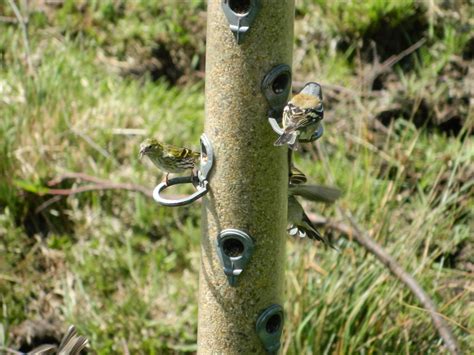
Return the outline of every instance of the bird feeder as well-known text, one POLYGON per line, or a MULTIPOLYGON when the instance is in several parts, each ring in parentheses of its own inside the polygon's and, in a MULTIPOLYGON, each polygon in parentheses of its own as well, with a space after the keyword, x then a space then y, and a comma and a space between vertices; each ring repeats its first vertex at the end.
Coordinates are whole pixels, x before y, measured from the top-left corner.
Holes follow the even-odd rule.
POLYGON ((291 86, 291 75, 294 13, 294 0, 208 0, 207 25, 205 133, 213 148, 214 162, 208 178, 208 192, 203 199, 203 207, 199 293, 198 354, 260 354, 278 352, 283 325, 284 277, 287 206, 288 169, 287 148, 273 146, 276 136, 268 122, 268 117, 278 115, 287 101, 291 86))

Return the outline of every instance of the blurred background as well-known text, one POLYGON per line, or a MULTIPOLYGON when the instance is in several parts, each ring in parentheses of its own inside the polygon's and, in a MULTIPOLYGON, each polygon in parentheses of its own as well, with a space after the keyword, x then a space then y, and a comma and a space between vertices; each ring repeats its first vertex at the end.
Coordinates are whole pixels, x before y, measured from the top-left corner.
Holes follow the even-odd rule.
MULTIPOLYGON (((88 337, 96 353, 183 353, 196 351, 200 221, 200 207, 163 208, 154 203, 147 194, 162 175, 154 167, 138 159, 138 144, 148 135, 170 143, 198 149, 204 114, 206 2, 202 1, 136 1, 0 0, 0 345, 25 351, 36 345, 60 339, 68 324, 76 325, 79 333, 88 337)), ((302 86, 304 80, 319 81, 323 86, 325 97, 325 134, 317 144, 305 145, 295 164, 315 183, 337 186, 345 193, 338 204, 352 213, 362 226, 416 278, 436 303, 467 354, 474 351, 474 254, 473 239, 474 145, 472 141, 474 77, 474 5, 472 1, 357 0, 349 1, 297 0, 294 45, 294 89, 302 86)), ((389 274, 388 270, 347 235, 341 235, 321 226, 342 252, 338 253, 310 242, 288 239, 286 322, 283 349, 288 354, 333 353, 441 353, 441 343, 427 312, 401 283, 389 274)), ((339 219, 334 207, 307 204, 307 212, 339 219)))

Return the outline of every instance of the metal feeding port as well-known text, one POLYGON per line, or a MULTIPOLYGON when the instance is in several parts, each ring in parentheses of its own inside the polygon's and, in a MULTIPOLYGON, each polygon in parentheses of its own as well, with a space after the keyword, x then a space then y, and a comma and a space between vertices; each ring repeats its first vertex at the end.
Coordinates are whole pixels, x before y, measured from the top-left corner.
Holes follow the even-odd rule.
POLYGON ((278 120, 278 122, 281 118, 283 110, 288 101, 289 94, 290 94, 292 78, 291 67, 283 63, 272 68, 264 77, 261 88, 270 106, 269 116, 278 120))
POLYGON ((217 253, 225 274, 226 275, 231 286, 235 286, 237 281, 237 277, 242 273, 252 254, 254 249, 254 243, 251 237, 243 231, 235 229, 227 229, 218 234, 217 241, 217 253))
POLYGON ((258 318, 256 324, 256 331, 266 350, 271 354, 275 354, 279 349, 281 345, 280 340, 283 328, 284 317, 283 312, 283 308, 277 304, 273 304, 263 311, 258 318))
POLYGON ((242 42, 244 36, 250 28, 257 14, 260 7, 260 0, 223 0, 222 3, 223 10, 229 23, 230 30, 232 31, 235 37, 238 44, 242 42))

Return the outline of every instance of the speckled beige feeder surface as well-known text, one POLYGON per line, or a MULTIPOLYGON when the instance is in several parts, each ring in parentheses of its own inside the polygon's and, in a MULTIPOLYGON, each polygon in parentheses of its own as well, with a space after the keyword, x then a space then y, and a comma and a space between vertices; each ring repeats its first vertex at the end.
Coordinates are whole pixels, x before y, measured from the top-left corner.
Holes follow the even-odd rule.
POLYGON ((272 144, 277 138, 267 121, 269 105, 261 91, 262 78, 275 66, 282 63, 291 66, 293 33, 294 1, 274 0, 262 0, 259 12, 241 43, 237 43, 222 9, 222 0, 208 0, 208 15, 206 69, 206 109, 205 132, 213 145, 215 157, 214 167, 210 177, 210 191, 204 199, 203 210, 202 252, 199 299, 198 354, 264 354, 265 350, 255 331, 256 320, 260 313, 272 304, 283 305, 287 191, 287 160, 286 147, 276 147, 272 144), (254 240, 255 248, 250 260, 234 287, 230 286, 218 258, 215 245, 218 233, 227 228, 236 228, 248 233, 254 240))

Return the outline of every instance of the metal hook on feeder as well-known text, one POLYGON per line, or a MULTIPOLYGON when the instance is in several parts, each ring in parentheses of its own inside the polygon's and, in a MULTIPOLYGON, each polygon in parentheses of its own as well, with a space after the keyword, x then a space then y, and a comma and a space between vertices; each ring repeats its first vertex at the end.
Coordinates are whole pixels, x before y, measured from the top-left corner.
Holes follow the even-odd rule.
POLYGON ((201 149, 200 168, 196 177, 196 175, 184 177, 178 177, 170 179, 168 183, 163 182, 156 186, 153 192, 153 197, 155 201, 165 206, 172 207, 187 205, 195 201, 205 195, 209 190, 209 185, 208 176, 212 168, 214 156, 212 146, 209 140, 205 134, 202 134, 200 139, 201 145, 201 149), (171 200, 166 198, 161 195, 161 192, 173 185, 186 184, 191 183, 196 187, 197 191, 191 195, 180 199, 171 200))
POLYGON ((226 275, 230 286, 235 286, 237 281, 237 277, 243 272, 254 250, 254 243, 252 238, 246 233, 237 229, 225 229, 219 233, 216 243, 217 253, 225 274, 226 275))
POLYGON ((223 11, 229 23, 229 28, 233 33, 235 37, 238 45, 242 42, 244 36, 250 28, 257 14, 260 7, 260 0, 248 0, 244 1, 230 0, 222 0, 222 5, 223 11))
POLYGON ((275 121, 280 121, 282 116, 283 109, 287 103, 291 88, 292 75, 290 66, 283 63, 272 68, 265 76, 262 82, 261 88, 270 106, 269 113, 269 117, 275 117, 275 121))
POLYGON ((273 304, 264 310, 259 316, 256 323, 256 330, 257 334, 261 341, 264 347, 269 354, 276 354, 281 346, 280 340, 282 333, 283 329, 284 315, 282 306, 277 304, 273 304))

